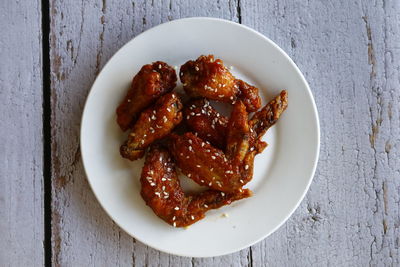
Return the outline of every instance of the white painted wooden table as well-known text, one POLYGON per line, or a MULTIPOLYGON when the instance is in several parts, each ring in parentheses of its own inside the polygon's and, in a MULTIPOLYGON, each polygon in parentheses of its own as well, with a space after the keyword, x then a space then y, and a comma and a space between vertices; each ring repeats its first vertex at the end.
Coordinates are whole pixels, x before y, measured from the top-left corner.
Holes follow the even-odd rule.
POLYGON ((156 266, 356 266, 400 266, 400 0, 353 1, 281 0, 164 0, 144 1, 91 0, 13 1, 0 1, 0 87, 0 218, 0 266, 156 266), (116 226, 100 207, 89 187, 82 166, 79 147, 80 118, 86 96, 98 72, 111 56, 126 42, 145 30, 166 21, 191 16, 208 16, 228 19, 250 26, 272 39, 292 57, 305 75, 315 96, 321 122, 321 154, 315 178, 305 199, 287 223, 265 240, 239 252, 221 257, 203 259, 179 257, 158 252, 134 240, 116 226))

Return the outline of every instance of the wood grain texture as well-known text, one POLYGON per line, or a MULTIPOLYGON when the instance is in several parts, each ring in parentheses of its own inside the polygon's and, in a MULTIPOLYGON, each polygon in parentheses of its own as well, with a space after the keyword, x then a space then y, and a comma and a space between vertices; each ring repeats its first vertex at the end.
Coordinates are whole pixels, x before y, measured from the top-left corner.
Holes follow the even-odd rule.
POLYGON ((321 152, 316 176, 305 199, 289 221, 270 237, 252 247, 253 265, 344 266, 398 266, 400 262, 400 215, 399 135, 400 59, 400 3, 396 1, 335 1, 331 3, 316 1, 262 1, 242 0, 242 22, 267 35, 286 51, 302 70, 311 87, 318 107, 321 125, 321 152))
POLYGON ((229 1, 160 1, 119 1, 113 0, 91 1, 53 0, 50 5, 51 27, 52 151, 53 160, 52 207, 52 233, 53 263, 63 266, 127 266, 247 266, 276 265, 280 266, 337 265, 399 265, 400 229, 399 203, 400 197, 399 156, 399 104, 400 90, 399 77, 400 47, 399 2, 393 1, 368 3, 360 0, 351 2, 343 0, 324 4, 318 1, 271 1, 251 0, 229 1), (315 179, 306 198, 288 222, 268 238, 250 248, 227 256, 204 259, 178 257, 159 252, 134 240, 117 227, 100 207, 89 187, 83 171, 79 148, 79 131, 81 114, 86 96, 98 72, 111 56, 126 42, 143 31, 168 20, 191 16, 205 16, 218 17, 241 22, 260 31, 277 43, 293 58, 305 75, 315 96, 321 121, 321 155, 315 179))
POLYGON ((2 61, 0 68, 0 112, 1 116, 0 125, 0 227, 0 266, 38 266, 42 265, 44 260, 43 241, 43 169, 42 106, 42 82, 41 53, 42 49, 41 36, 41 7, 39 1, 0 1, 0 37, 0 57, 2 61))
POLYGON ((74 1, 61 1, 55 0, 50 3, 51 24, 50 43, 51 47, 52 129, 53 184, 52 191, 52 233, 53 261, 56 265, 67 266, 111 266, 116 265, 157 266, 162 265, 177 266, 194 265, 198 266, 211 265, 227 265, 237 266, 249 264, 248 249, 228 256, 209 259, 195 259, 172 256, 155 250, 135 241, 114 224, 101 208, 89 187, 84 173, 79 151, 79 132, 82 109, 88 92, 98 72, 111 56, 125 43, 140 33, 163 22, 182 17, 199 16, 213 16, 238 21, 237 1, 132 1, 83 1, 78 4, 74 1))

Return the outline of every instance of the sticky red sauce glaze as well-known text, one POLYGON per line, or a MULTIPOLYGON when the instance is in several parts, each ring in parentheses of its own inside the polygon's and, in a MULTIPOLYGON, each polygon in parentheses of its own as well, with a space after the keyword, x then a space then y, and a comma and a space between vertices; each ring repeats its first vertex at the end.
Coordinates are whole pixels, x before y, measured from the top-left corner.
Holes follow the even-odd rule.
POLYGON ((222 115, 217 111, 210 105, 208 100, 203 98, 189 101, 183 111, 184 120, 189 129, 194 132, 198 134, 198 136, 204 140, 209 142, 216 147, 221 149, 225 149, 226 141, 226 132, 228 124, 228 118, 222 115))
POLYGON ((160 61, 158 61, 151 64, 144 65, 138 73, 133 77, 132 84, 125 97, 117 108, 116 112, 117 114, 117 123, 124 132, 131 127, 136 121, 140 114, 140 112, 153 103, 161 96, 171 91, 176 85, 177 78, 175 70, 167 64, 160 61))
POLYGON ((183 84, 185 92, 191 97, 205 97, 209 99, 230 103, 234 102, 239 91, 235 82, 235 78, 224 65, 222 60, 218 59, 214 59, 214 55, 210 55, 206 56, 200 56, 196 61, 190 60, 180 67, 180 78, 183 84))
POLYGON ((152 209, 155 214, 166 222, 176 227, 181 227, 188 226, 204 218, 207 211, 211 209, 216 209, 222 206, 230 204, 234 201, 249 197, 252 193, 247 189, 230 193, 225 193, 214 190, 208 190, 197 194, 189 195, 185 195, 180 185, 175 169, 175 165, 167 150, 157 146, 152 146, 149 152, 147 153, 145 162, 140 179, 141 183, 141 195, 148 206, 152 209))
POLYGON ((182 103, 178 95, 174 93, 168 93, 157 100, 155 104, 151 106, 142 112, 138 120, 133 127, 132 131, 129 135, 127 141, 121 146, 120 151, 122 157, 132 160, 135 160, 142 157, 146 148, 155 141, 161 139, 169 134, 182 120, 182 113, 181 111, 183 107, 182 103))

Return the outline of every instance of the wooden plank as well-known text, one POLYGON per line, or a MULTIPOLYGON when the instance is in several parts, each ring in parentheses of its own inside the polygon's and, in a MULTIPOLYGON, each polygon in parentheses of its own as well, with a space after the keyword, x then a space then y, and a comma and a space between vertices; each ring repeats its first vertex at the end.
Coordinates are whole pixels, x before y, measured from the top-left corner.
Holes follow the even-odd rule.
POLYGON ((228 256, 208 259, 193 259, 169 255, 147 247, 131 238, 115 225, 100 207, 88 185, 83 169, 79 149, 79 127, 84 101, 97 73, 105 63, 122 45, 141 32, 163 22, 177 18, 195 16, 213 16, 238 21, 237 2, 233 1, 135 1, 131 2, 111 0, 81 2, 53 0, 50 4, 51 24, 51 49, 52 131, 52 161, 53 165, 52 208, 52 235, 53 261, 56 265, 71 266, 103 266, 124 265, 151 266, 166 265, 173 266, 194 265, 198 266, 211 265, 229 265, 236 266, 249 264, 248 249, 228 256))
POLYGON ((42 74, 41 57, 42 53, 41 32, 41 7, 39 1, 0 1, 0 8, 0 36, 0 57, 2 61, 0 68, 0 113, 2 117, 0 124, 0 194, 0 254, 1 266, 39 266, 43 264, 44 260, 43 242, 44 238, 43 216, 43 156, 42 123, 42 74))
POLYGON ((317 172, 309 192, 298 209, 286 224, 270 237, 252 247, 253 265, 296 266, 358 266, 377 265, 396 266, 400 265, 400 208, 399 142, 400 56, 400 3, 396 1, 335 1, 331 2, 309 1, 281 1, 241 0, 242 23, 260 31, 277 43, 293 58, 305 75, 315 96, 321 123, 321 153, 317 172))

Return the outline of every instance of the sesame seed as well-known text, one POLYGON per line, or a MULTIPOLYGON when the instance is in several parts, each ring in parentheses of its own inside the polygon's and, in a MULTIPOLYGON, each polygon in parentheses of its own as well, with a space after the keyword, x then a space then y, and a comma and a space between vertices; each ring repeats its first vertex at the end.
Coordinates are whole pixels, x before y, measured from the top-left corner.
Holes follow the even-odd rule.
POLYGON ((156 125, 156 128, 162 128, 162 126, 156 125))
POLYGON ((248 170, 249 166, 250 165, 245 165, 245 170, 248 170))
POLYGON ((190 115, 193 116, 194 116, 194 112, 190 112, 190 115))
POLYGON ((153 175, 151 174, 154 174, 154 172, 155 171, 151 170, 150 169, 149 174, 153 175))
POLYGON ((176 227, 176 222, 173 222, 173 226, 176 227))
POLYGON ((155 196, 156 194, 159 198, 161 194, 159 193, 161 192, 155 192, 155 196))
POLYGON ((253 151, 254 149, 254 147, 252 147, 251 146, 250 151, 253 151))
POLYGON ((165 186, 162 186, 162 190, 164 191, 165 190, 165 186))
POLYGON ((225 96, 223 95, 218 95, 219 98, 223 98, 225 96))
POLYGON ((211 182, 207 185, 212 186, 212 182, 211 182))
POLYGON ((217 158, 215 156, 211 156, 211 158, 215 160, 217 158))
POLYGON ((204 147, 204 142, 202 142, 201 145, 201 147, 204 147))
POLYGON ((180 153, 180 156, 183 156, 183 153, 180 153))
POLYGON ((200 165, 196 165, 196 167, 200 168, 201 166, 200 165))
POLYGON ((162 193, 165 195, 169 195, 169 193, 165 192, 162 193))
POLYGON ((191 174, 190 173, 186 176, 191 177, 191 174))
POLYGON ((178 210, 179 210, 179 207, 177 206, 173 209, 178 210))
POLYGON ((195 70, 198 71, 199 71, 199 69, 196 65, 195 67, 195 70))
POLYGON ((223 192, 221 192, 221 196, 225 197, 223 196, 225 196, 225 193, 223 192))
POLYGON ((196 218, 192 215, 191 218, 193 220, 196 218))
POLYGON ((176 216, 173 216, 172 220, 174 221, 176 218, 176 216))
POLYGON ((196 116, 201 116, 201 114, 199 113, 197 113, 196 116))
POLYGON ((167 108, 167 111, 170 112, 172 110, 169 108, 167 108))
POLYGON ((154 186, 157 185, 153 182, 149 184, 152 186, 154 186))
POLYGON ((160 63, 158 66, 159 70, 160 69, 162 68, 160 63))
POLYGON ((208 208, 208 205, 206 204, 203 205, 205 206, 203 207, 208 208))
POLYGON ((186 118, 188 121, 190 117, 188 114, 186 118))
POLYGON ((163 178, 160 180, 165 181, 166 181, 166 178, 163 178))
POLYGON ((169 198, 169 195, 165 195, 164 198, 165 199, 169 198))
POLYGON ((128 99, 127 102, 131 102, 131 99, 128 99))
POLYGON ((153 114, 151 118, 152 120, 156 120, 156 118, 153 114))
POLYGON ((243 184, 244 182, 242 179, 238 180, 241 181, 239 182, 243 184))
POLYGON ((201 183, 204 183, 204 180, 201 180, 201 183))
POLYGON ((168 121, 167 120, 166 116, 163 116, 164 123, 168 121))
POLYGON ((211 168, 210 171, 213 171, 214 169, 215 168, 211 168))
POLYGON ((211 151, 208 149, 205 151, 209 153, 211 151))
POLYGON ((189 156, 186 156, 186 159, 189 159, 189 156))
POLYGON ((183 74, 184 73, 180 72, 180 76, 183 76, 183 74))
POLYGON ((144 144, 144 140, 141 140, 141 144, 143 145, 144 144))
POLYGON ((222 216, 224 217, 228 217, 230 216, 226 213, 223 213, 222 216))

